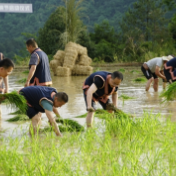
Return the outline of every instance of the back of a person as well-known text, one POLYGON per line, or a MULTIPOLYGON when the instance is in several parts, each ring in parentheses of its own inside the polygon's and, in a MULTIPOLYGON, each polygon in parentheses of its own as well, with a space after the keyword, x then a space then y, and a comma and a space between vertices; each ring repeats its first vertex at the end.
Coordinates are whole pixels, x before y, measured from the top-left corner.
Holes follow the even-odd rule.
POLYGON ((52 81, 50 71, 49 62, 48 57, 45 52, 39 49, 33 52, 38 55, 39 59, 39 63, 36 68, 36 70, 33 77, 32 78, 30 82, 32 84, 35 80, 35 84, 42 86, 51 85, 52 83, 52 81))
POLYGON ((156 66, 159 66, 161 69, 163 66, 163 61, 162 57, 158 57, 154 58, 146 62, 147 66, 148 66, 152 73, 156 72, 155 71, 156 66))
POLYGON ((174 68, 176 68, 176 57, 173 58, 167 62, 167 65, 168 67, 171 66, 174 68))

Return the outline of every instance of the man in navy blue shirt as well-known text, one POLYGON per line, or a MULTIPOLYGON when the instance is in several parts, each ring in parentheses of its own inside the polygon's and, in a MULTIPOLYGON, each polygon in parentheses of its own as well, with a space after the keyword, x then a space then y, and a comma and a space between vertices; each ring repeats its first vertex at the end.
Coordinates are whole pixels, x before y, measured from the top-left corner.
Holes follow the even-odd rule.
POLYGON ((30 61, 29 64, 29 72, 26 83, 25 82, 25 87, 30 86, 38 85, 43 86, 50 86, 52 83, 50 72, 49 61, 48 57, 45 52, 41 50, 38 46, 36 42, 33 38, 30 39, 26 41, 26 46, 28 51, 31 55, 30 61))

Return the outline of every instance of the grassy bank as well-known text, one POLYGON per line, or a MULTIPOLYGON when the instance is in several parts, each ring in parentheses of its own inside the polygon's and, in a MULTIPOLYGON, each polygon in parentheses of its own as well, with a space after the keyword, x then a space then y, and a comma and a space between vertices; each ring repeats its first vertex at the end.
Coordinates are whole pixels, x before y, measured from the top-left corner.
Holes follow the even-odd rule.
POLYGON ((103 120, 94 128, 80 133, 64 133, 62 138, 56 138, 53 133, 40 134, 40 138, 31 140, 26 136, 21 138, 11 139, 4 139, 1 141, 0 152, 0 175, 34 175, 51 176, 55 175, 70 176, 82 176, 86 175, 97 176, 116 176, 153 175, 176 175, 176 169, 175 165, 176 161, 176 147, 176 123, 171 122, 168 118, 166 121, 160 117, 160 114, 156 115, 145 113, 142 118, 135 119, 124 117, 111 119, 113 118, 107 114, 105 115, 103 120), (102 130, 99 129, 102 125, 102 130))

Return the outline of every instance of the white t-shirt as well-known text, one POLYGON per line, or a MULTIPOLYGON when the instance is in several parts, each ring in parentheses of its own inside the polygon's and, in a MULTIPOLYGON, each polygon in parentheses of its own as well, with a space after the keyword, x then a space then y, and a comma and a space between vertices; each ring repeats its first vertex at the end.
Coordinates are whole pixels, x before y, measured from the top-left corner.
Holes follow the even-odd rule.
POLYGON ((163 65, 164 63, 162 58, 161 57, 157 57, 152 59, 147 62, 145 62, 153 74, 154 72, 155 74, 155 70, 156 66, 159 66, 161 70, 162 68, 163 70, 163 65))

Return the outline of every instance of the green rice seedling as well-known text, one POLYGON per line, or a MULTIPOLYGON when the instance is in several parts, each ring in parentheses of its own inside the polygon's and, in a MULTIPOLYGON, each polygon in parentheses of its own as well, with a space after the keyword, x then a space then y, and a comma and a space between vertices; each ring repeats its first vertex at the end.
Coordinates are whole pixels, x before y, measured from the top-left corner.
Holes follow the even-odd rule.
POLYGON ((21 73, 25 74, 28 74, 29 72, 29 70, 26 70, 21 73))
POLYGON ((19 114, 14 117, 7 120, 9 122, 13 122, 24 121, 29 120, 28 116, 24 114, 19 114))
POLYGON ((117 71, 121 72, 125 72, 125 69, 121 68, 117 71))
POLYGON ((62 125, 70 130, 75 131, 84 131, 84 127, 77 122, 73 120, 69 119, 56 119, 57 124, 58 123, 61 123, 62 125))
POLYGON ((130 97, 124 94, 120 95, 119 98, 123 100, 123 104, 124 106, 124 101, 127 100, 134 99, 134 97, 130 97))
POLYGON ((144 78, 139 77, 133 80, 136 82, 146 82, 146 79, 144 78))
POLYGON ((16 111, 8 114, 11 115, 16 115, 21 114, 21 111, 19 110, 16 111))
POLYGON ((164 98, 164 101, 170 101, 176 98, 176 82, 172 82, 174 83, 168 85, 164 91, 160 94, 160 97, 164 98))
POLYGON ((27 79, 28 78, 24 78, 19 80, 16 82, 22 84, 26 83, 27 79))
POLYGON ((16 108, 20 110, 22 114, 23 112, 25 115, 27 106, 26 99, 21 95, 17 93, 19 92, 14 91, 10 93, 0 94, 0 99, 4 100, 3 99, 7 100, 6 101, 6 104, 11 106, 12 108, 16 108))
POLYGON ((87 114, 86 112, 85 114, 74 117, 76 118, 84 118, 88 115, 87 114))

